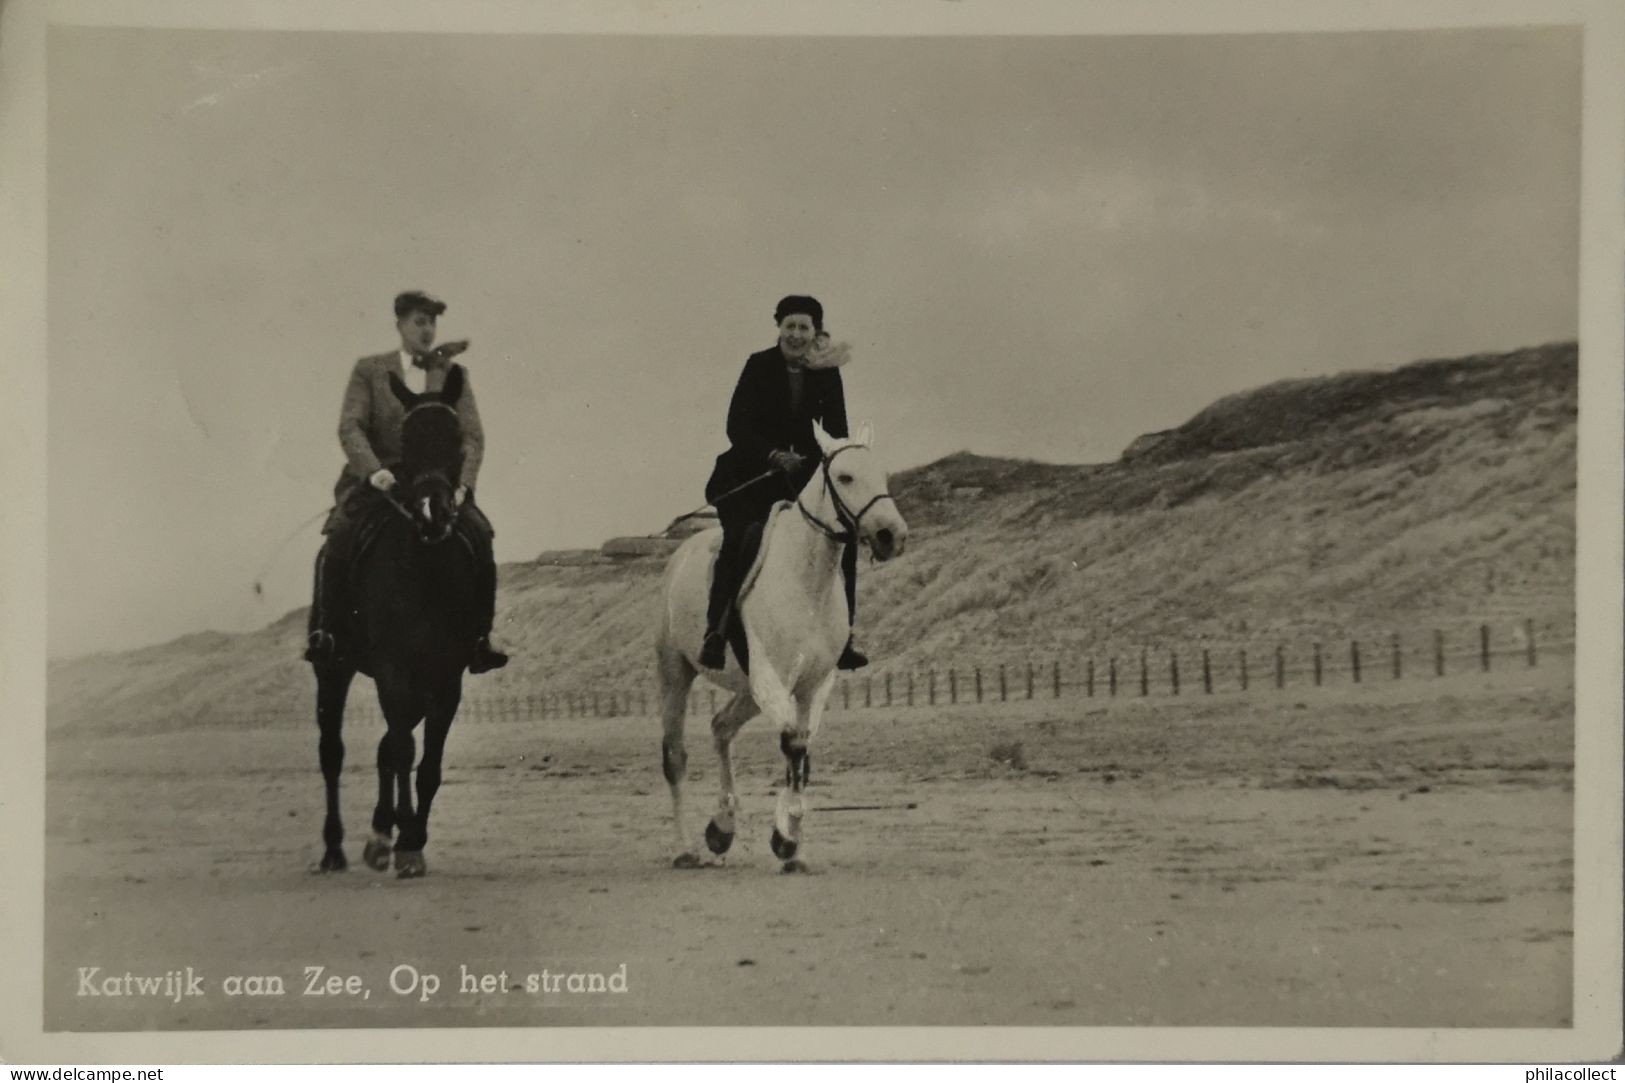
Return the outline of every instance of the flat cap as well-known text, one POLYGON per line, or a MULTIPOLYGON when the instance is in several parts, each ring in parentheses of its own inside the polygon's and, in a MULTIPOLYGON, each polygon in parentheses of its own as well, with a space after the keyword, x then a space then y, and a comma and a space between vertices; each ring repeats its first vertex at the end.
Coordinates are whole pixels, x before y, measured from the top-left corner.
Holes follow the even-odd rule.
POLYGON ((447 306, 443 301, 423 291, 412 290, 397 294, 394 303, 394 311, 397 319, 401 319, 411 312, 421 310, 432 316, 437 317, 445 311, 447 306))

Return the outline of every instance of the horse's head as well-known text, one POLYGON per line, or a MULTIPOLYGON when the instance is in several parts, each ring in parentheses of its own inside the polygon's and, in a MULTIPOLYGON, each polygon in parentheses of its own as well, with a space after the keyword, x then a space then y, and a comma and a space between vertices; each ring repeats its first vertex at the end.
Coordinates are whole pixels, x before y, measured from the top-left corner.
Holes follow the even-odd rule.
POLYGON ((903 553, 908 527, 888 489, 888 478, 871 450, 872 428, 867 422, 852 439, 830 437, 818 423, 814 421, 814 433, 822 455, 822 467, 810 485, 821 485, 828 504, 844 530, 849 531, 868 547, 876 560, 885 561, 903 553))
POLYGON ((464 378, 461 366, 452 366, 441 390, 415 395, 395 375, 390 377, 390 387, 407 410, 402 430, 403 476, 400 481, 407 498, 407 505, 421 540, 433 545, 448 539, 456 524, 459 510, 455 495, 463 461, 461 422, 455 407, 463 392, 464 378))

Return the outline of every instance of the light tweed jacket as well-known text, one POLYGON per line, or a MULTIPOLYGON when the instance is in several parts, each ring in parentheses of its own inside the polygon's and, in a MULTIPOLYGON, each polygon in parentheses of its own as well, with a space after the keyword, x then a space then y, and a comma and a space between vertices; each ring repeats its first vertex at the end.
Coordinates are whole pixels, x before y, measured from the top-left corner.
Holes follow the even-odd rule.
MULTIPOLYGON (((352 497, 369 485, 367 479, 381 467, 398 465, 401 457, 401 430, 406 410, 390 387, 389 376, 404 377, 399 350, 366 357, 355 362, 344 396, 337 435, 348 461, 335 486, 335 514, 342 515, 352 497)), ((463 432, 463 460, 460 483, 474 490, 483 455, 484 435, 473 390, 465 368, 464 390, 456 406, 463 432)), ((452 361, 431 362, 426 372, 425 389, 432 392, 442 388, 452 361)))

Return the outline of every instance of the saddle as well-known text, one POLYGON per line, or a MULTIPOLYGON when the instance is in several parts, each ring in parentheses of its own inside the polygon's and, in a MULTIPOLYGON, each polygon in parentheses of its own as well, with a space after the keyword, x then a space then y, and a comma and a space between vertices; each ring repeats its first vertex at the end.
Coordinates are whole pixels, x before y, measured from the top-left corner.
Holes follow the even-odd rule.
POLYGON ((742 612, 744 603, 759 576, 765 558, 766 548, 764 541, 769 537, 776 518, 792 505, 790 501, 781 501, 774 506, 766 519, 747 528, 741 539, 740 561, 748 569, 742 577, 726 621, 725 638, 733 650, 743 672, 749 674, 749 649, 742 612))

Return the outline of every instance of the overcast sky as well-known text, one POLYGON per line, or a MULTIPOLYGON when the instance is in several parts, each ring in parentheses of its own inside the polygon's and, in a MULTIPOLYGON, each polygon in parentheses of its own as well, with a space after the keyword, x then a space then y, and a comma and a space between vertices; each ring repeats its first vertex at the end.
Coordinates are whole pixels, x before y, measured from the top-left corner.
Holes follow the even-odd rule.
POLYGON ((353 359, 396 345, 390 299, 401 288, 427 288, 449 301, 441 338, 461 337, 489 439, 480 489, 504 561, 655 529, 699 504, 743 358, 773 342, 772 307, 788 291, 820 296, 832 331, 855 346, 846 379, 850 415, 875 421, 877 452, 897 470, 958 450, 1068 462, 1108 461, 1138 434, 1178 424, 1218 396, 1279 379, 1575 338, 1577 328, 1580 34, 1564 30, 1133 38, 835 38, 595 37, 55 29, 49 40, 49 649, 53 656, 153 642, 194 630, 253 628, 306 601, 315 526, 280 551, 258 599, 249 586, 289 531, 324 508, 342 460, 334 428, 353 359))

